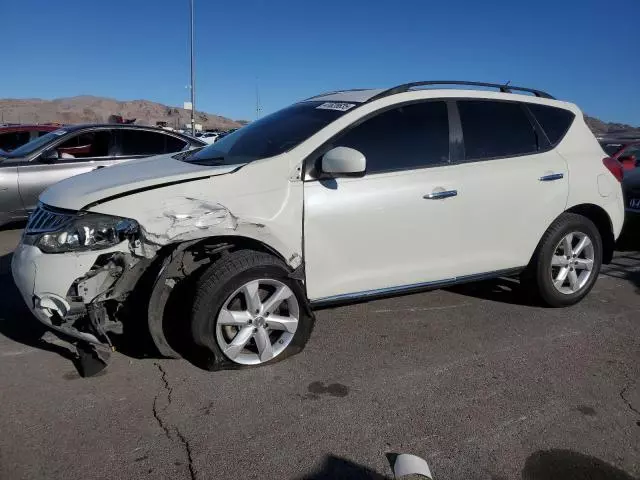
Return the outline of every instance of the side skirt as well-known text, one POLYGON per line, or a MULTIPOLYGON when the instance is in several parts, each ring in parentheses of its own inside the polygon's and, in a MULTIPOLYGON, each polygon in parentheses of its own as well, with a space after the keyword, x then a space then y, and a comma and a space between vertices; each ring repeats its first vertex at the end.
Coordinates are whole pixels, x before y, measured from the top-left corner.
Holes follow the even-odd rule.
POLYGON ((460 284, 473 282, 514 275, 521 273, 526 267, 519 267, 478 274, 470 275, 435 281, 412 284, 365 291, 338 295, 316 299, 309 302, 312 309, 319 309, 334 306, 364 302, 376 299, 403 295, 431 290, 460 284))

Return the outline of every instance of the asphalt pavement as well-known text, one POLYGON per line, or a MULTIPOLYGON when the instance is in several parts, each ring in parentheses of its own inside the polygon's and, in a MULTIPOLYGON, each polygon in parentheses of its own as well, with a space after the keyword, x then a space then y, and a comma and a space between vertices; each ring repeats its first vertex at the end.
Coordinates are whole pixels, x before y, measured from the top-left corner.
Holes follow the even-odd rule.
POLYGON ((72 361, 74 352, 50 334, 45 334, 24 306, 10 277, 10 256, 21 232, 16 229, 0 232, 0 479, 275 479, 392 478, 388 460, 398 453, 411 453, 427 459, 436 480, 575 479, 589 478, 629 480, 640 476, 640 234, 631 233, 631 238, 601 275, 592 293, 581 304, 565 309, 546 309, 523 302, 516 282, 499 280, 320 311, 310 343, 301 354, 272 366, 240 371, 208 372, 184 360, 141 358, 133 352, 115 353, 108 368, 95 377, 81 379, 72 361))

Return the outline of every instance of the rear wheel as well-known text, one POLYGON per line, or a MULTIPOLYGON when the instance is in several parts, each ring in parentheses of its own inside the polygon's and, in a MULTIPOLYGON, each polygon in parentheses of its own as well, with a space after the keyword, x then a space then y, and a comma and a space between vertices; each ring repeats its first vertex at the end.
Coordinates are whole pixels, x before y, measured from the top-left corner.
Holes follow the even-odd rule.
POLYGON ((302 350, 310 335, 314 321, 306 306, 304 294, 298 282, 290 278, 286 266, 278 259, 266 253, 245 250, 231 253, 214 262, 197 282, 192 314, 192 334, 195 342, 209 350, 213 357, 213 368, 250 366, 278 361, 302 350))
POLYGON ((576 214, 566 213, 559 217, 549 228, 541 240, 529 266, 522 276, 522 280, 545 304, 555 307, 569 306, 579 302, 590 291, 598 277, 602 261, 602 241, 598 229, 588 218, 576 214))

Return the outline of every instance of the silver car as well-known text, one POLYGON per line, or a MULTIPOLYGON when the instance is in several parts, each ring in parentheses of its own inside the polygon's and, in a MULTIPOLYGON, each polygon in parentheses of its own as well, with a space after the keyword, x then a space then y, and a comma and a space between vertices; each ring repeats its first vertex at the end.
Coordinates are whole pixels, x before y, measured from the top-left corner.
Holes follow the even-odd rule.
POLYGON ((31 211, 36 208, 39 195, 49 186, 68 177, 128 161, 155 155, 182 151, 206 145, 203 141, 174 132, 156 128, 124 124, 108 124, 104 125, 80 125, 65 127, 46 134, 8 153, 0 152, 0 226, 13 221, 26 219, 31 211))

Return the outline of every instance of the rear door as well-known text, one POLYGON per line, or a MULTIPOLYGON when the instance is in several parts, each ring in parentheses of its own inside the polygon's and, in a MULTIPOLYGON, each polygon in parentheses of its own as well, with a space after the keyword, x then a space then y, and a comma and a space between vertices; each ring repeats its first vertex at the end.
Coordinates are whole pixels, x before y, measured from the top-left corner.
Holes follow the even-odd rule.
MULTIPOLYGON (((524 266, 529 262, 531 256, 543 234, 556 217, 565 210, 568 194, 567 162, 552 148, 553 144, 524 105, 520 103, 479 99, 461 99, 456 101, 463 143, 460 154, 456 187, 458 191, 461 219, 461 245, 458 254, 462 275, 473 275, 524 266)), ((551 136, 559 141, 564 132, 550 132, 551 136)))
POLYGON ((66 137, 59 143, 50 147, 58 153, 58 159, 49 163, 45 163, 38 157, 18 167, 18 177, 20 196, 27 211, 33 210, 37 204, 39 194, 49 186, 66 178, 107 166, 112 165, 115 160, 113 153, 113 137, 111 129, 100 129, 96 130, 78 132, 66 137))

